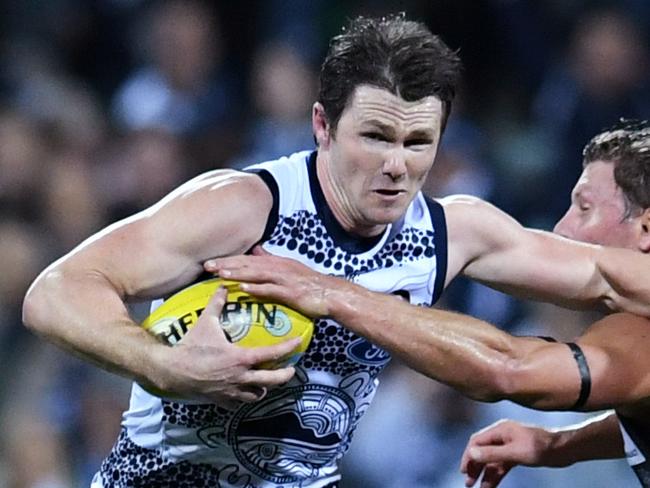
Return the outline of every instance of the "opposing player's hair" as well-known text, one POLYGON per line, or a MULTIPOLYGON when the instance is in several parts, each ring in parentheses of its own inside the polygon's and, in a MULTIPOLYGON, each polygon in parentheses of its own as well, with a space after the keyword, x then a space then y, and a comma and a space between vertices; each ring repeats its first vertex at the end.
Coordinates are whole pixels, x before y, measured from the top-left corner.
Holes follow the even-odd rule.
POLYGON ((623 218, 625 219, 646 209, 650 208, 650 123, 645 121, 621 119, 619 123, 609 129, 598 134, 588 142, 583 151, 583 167, 595 161, 610 162, 614 164, 614 176, 616 184, 622 189, 626 208, 623 218))
POLYGON ((428 96, 434 96, 440 99, 443 105, 442 129, 445 126, 460 76, 461 64, 459 57, 437 36, 431 33, 424 23, 406 20, 404 13, 387 17, 377 18, 358 17, 350 21, 340 34, 331 40, 328 53, 321 67, 318 101, 322 104, 331 128, 334 134, 341 115, 356 87, 366 84, 385 89, 407 101, 416 101, 428 96))

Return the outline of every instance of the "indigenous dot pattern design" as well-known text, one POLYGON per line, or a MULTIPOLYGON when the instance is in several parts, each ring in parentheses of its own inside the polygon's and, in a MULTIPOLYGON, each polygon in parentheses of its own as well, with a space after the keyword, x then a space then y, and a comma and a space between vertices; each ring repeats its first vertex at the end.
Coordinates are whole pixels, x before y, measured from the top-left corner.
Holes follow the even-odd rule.
MULTIPOLYGON (((230 486, 245 488, 264 486, 305 486, 322 476, 330 476, 336 473, 336 460, 346 451, 357 423, 371 403, 377 383, 375 379, 391 358, 388 353, 329 319, 316 320, 312 344, 296 366, 296 375, 288 385, 269 394, 263 401, 234 410, 227 410, 211 404, 188 404, 167 399, 161 399, 161 428, 196 440, 196 445, 186 447, 206 453, 214 449, 214 465, 173 458, 165 454, 165 433, 158 449, 141 448, 123 432, 101 469, 105 488, 140 488, 230 486), (277 459, 266 456, 270 447, 278 451, 277 459), (275 470, 268 468, 272 462, 275 470)), ((391 268, 391 279, 394 284, 417 268, 421 275, 429 277, 437 265, 434 231, 427 222, 412 224, 408 221, 377 250, 356 254, 342 247, 331 237, 319 215, 307 210, 300 201, 286 215, 280 215, 267 243, 270 251, 280 248, 288 255, 320 271, 352 280, 372 278, 371 272, 391 268)), ((431 300, 428 281, 409 284, 408 294, 415 303, 431 300)), ((376 289, 389 284, 378 283, 376 289)))
MULTIPOLYGON (((330 372, 342 377, 346 377, 361 371, 366 371, 374 379, 390 360, 389 353, 377 347, 333 321, 326 319, 320 319, 315 322, 315 327, 311 345, 297 365, 307 370, 330 372), (368 348, 374 348, 382 360, 372 366, 358 361, 346 353, 346 348, 355 341, 366 343, 368 348)), ((234 412, 211 404, 188 404, 163 400, 163 422, 179 426, 198 429, 206 425, 226 425, 234 412)), ((225 433, 215 434, 225 440, 225 433)))
POLYGON ((110 454, 103 462, 100 469, 104 488, 212 488, 222 486, 221 481, 225 478, 243 488, 255 488, 250 482, 250 477, 233 475, 238 470, 236 465, 219 468, 206 464, 191 463, 186 461, 176 462, 164 458, 155 450, 142 448, 131 441, 126 434, 126 430, 122 430, 116 444, 110 454))
POLYGON ((368 258, 361 258, 336 246, 332 238, 328 235, 325 227, 316 214, 301 209, 290 216, 281 217, 268 243, 274 245, 285 247, 289 250, 297 252, 311 261, 325 268, 326 272, 350 277, 380 268, 389 268, 407 261, 424 258, 430 258, 435 255, 434 240, 434 233, 429 230, 425 231, 412 228, 406 228, 397 234, 373 256, 368 258))
POLYGON ((163 400, 163 421, 170 424, 193 428, 200 428, 206 425, 223 425, 232 413, 226 409, 210 404, 187 404, 173 401, 163 400))
POLYGON ((367 372, 371 377, 375 377, 386 365, 390 359, 389 353, 375 346, 333 321, 325 319, 316 320, 314 333, 311 345, 298 364, 308 370, 323 371, 331 372, 339 376, 346 377, 361 371, 367 372), (359 362, 347 352, 347 348, 354 342, 362 342, 370 348, 374 348, 383 360, 374 365, 370 365, 359 362))
MULTIPOLYGON (((269 244, 285 247, 290 250, 295 250, 308 259, 335 273, 343 273, 347 278, 376 269, 391 267, 406 261, 434 257, 433 232, 407 228, 398 233, 373 256, 368 258, 362 258, 337 247, 317 215, 306 211, 298 211, 287 217, 281 218, 273 234, 269 240, 269 244)), ((317 320, 311 345, 298 364, 307 370, 327 371, 340 376, 347 376, 364 370, 372 377, 376 377, 389 361, 390 357, 388 353, 372 345, 357 335, 331 320, 317 320), (372 366, 358 361, 347 353, 346 348, 354 341, 360 341, 375 349, 383 360, 372 366)), ((204 425, 224 425, 233 412, 211 405, 188 405, 181 403, 164 401, 163 421, 176 425, 192 428, 199 428, 204 425)))

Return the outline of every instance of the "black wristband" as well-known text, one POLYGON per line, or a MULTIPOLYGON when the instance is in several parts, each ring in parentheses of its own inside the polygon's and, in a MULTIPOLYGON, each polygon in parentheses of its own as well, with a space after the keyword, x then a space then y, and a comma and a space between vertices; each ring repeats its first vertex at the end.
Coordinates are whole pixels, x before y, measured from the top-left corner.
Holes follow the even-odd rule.
POLYGON ((585 356, 581 348, 575 343, 566 343, 573 353, 574 358, 578 366, 581 381, 579 397, 576 402, 571 408, 571 410, 579 410, 584 406, 589 397, 591 388, 591 376, 588 364, 585 356))

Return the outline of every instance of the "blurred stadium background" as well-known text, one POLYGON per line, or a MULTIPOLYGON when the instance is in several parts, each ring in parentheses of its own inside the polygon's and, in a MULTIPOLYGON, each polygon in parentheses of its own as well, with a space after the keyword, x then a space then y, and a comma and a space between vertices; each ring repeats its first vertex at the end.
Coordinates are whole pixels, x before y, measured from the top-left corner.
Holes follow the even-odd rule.
MULTIPOLYGON (((128 402, 129 382, 86 365, 32 336, 21 327, 20 304, 27 287, 40 269, 101 227, 151 204, 185 179, 213 167, 238 167, 313 146, 309 120, 320 61, 331 38, 348 17, 404 11, 426 23, 459 53, 465 64, 464 80, 439 156, 425 190, 435 197, 457 192, 479 195, 497 204, 526 224, 549 229, 568 204, 569 191, 581 170, 580 148, 591 136, 621 116, 648 118, 650 99, 648 60, 650 5, 649 0, 406 0, 402 1, 270 0, 227 2, 116 0, 5 0, 0 2, 0 459, 0 486, 10 488, 84 488, 116 438, 121 411, 128 402)), ((394 363, 386 372, 376 402, 356 433, 355 444, 343 464, 345 487, 463 487, 457 467, 465 441, 472 432, 503 415, 554 426, 580 420, 584 415, 532 412, 505 402, 481 406, 394 363)), ((591 317, 547 306, 522 303, 459 279, 448 292, 442 305, 475 314, 517 333, 573 337, 591 317)), ((607 461, 558 470, 516 470, 502 486, 613 487, 636 486, 624 462, 607 461)))

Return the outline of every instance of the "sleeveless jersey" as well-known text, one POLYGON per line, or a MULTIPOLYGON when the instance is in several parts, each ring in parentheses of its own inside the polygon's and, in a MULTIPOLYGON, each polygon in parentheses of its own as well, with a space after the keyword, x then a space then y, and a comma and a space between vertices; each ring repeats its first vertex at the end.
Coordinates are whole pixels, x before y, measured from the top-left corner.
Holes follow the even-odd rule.
MULTIPOLYGON (((377 376, 391 358, 388 353, 329 319, 316 320, 312 343, 296 366, 296 374, 288 384, 272 390, 260 401, 229 410, 215 405, 155 397, 134 383, 129 409, 124 415, 121 435, 96 477, 94 486, 106 488, 141 487, 222 487, 226 488, 291 487, 321 488, 335 485, 339 478, 337 462, 347 450, 356 426, 371 402, 378 384, 377 376)), ((442 291, 446 270, 446 228, 442 206, 418 193, 400 221, 390 226, 377 238, 361 238, 350 235, 339 225, 326 203, 316 175, 316 153, 302 152, 286 158, 253 166, 246 170, 258 173, 273 194, 273 206, 263 238, 263 247, 271 253, 296 259, 320 272, 343 277, 374 291, 398 294, 414 304, 431 306, 442 291)))
POLYGON ((640 482, 642 487, 646 488, 650 488, 650 428, 641 424, 633 419, 629 418, 617 413, 619 423, 623 437, 626 456, 627 460, 640 482))

